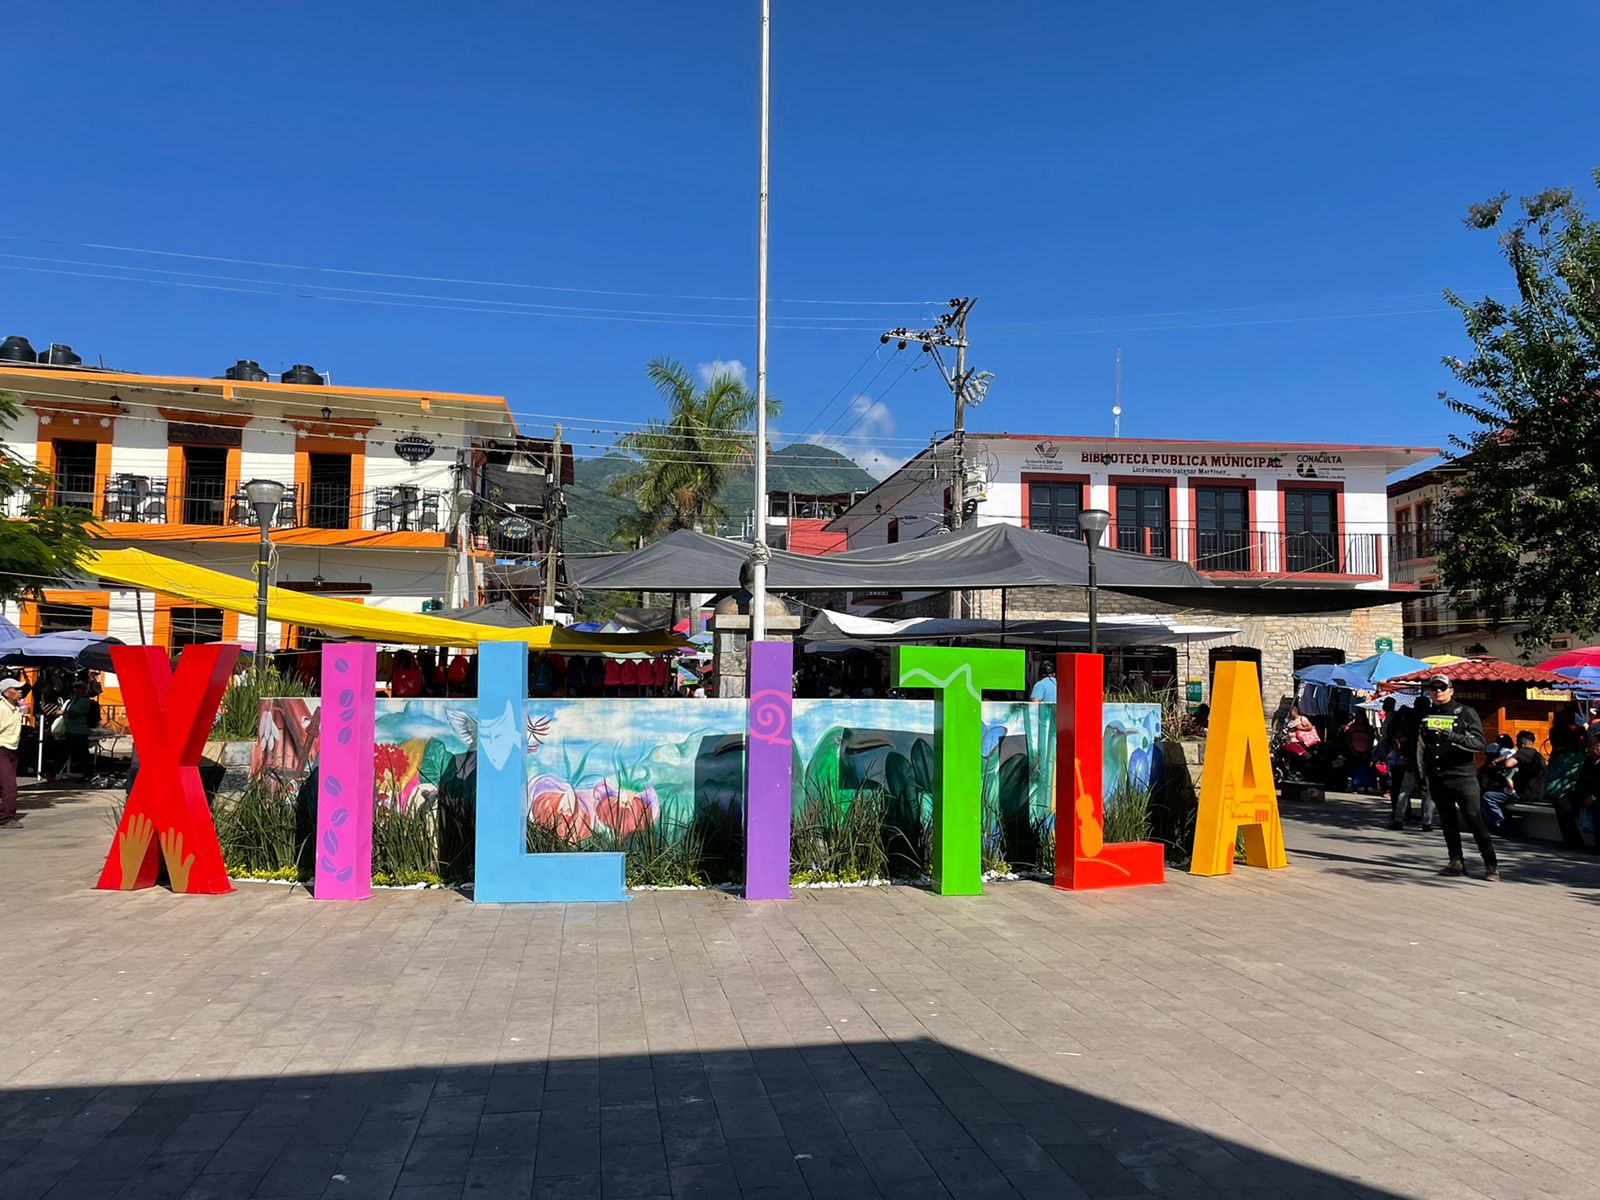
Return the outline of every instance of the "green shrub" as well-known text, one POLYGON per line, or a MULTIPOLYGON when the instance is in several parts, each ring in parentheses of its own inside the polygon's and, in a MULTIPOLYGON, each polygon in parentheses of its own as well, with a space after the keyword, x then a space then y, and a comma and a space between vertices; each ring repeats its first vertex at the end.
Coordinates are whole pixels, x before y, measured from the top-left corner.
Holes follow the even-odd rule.
POLYGON ((794 883, 857 882, 888 877, 889 857, 886 847, 888 806, 883 788, 867 784, 854 793, 840 788, 834 783, 808 782, 804 801, 791 823, 791 878, 794 883))
POLYGON ((1149 787, 1141 787, 1124 778, 1118 784, 1111 798, 1105 802, 1103 810, 1103 835, 1105 843, 1144 841, 1149 839, 1151 826, 1150 813, 1151 794, 1149 787))
POLYGON ((381 875, 394 879, 405 879, 421 875, 438 878, 438 847, 435 823, 430 814, 415 804, 406 809, 379 803, 374 808, 372 867, 374 879, 381 875))
POLYGON ((252 779, 238 792, 218 795, 213 806, 213 818, 224 860, 231 874, 236 871, 245 877, 301 878, 300 858, 303 845, 297 801, 287 798, 260 779, 252 779))
POLYGON ((629 887, 654 886, 703 886, 708 882, 704 867, 704 835, 694 824, 680 827, 669 826, 664 819, 642 826, 625 840, 626 864, 626 881, 629 887))
POLYGON ((1191 858, 1194 830, 1198 814, 1198 797, 1195 783, 1179 742, 1164 740, 1158 746, 1162 759, 1160 781, 1150 798, 1151 836, 1164 845, 1168 861, 1178 865, 1191 858))
POLYGON ((626 884, 631 887, 704 886, 708 881, 705 865, 705 838, 698 825, 675 822, 666 817, 641 825, 625 838, 601 825, 594 826, 586 836, 574 838, 568 828, 537 820, 530 814, 525 827, 528 853, 556 853, 587 852, 624 854, 626 884))
POLYGON ((213 737, 223 740, 252 740, 258 736, 260 703, 263 698, 280 697, 305 697, 314 693, 297 675, 283 675, 270 667, 259 675, 251 671, 237 677, 230 683, 224 693, 213 737))
POLYGON ((1055 829, 1053 815, 1047 815, 1034 822, 1034 834, 1037 848, 1034 862, 1031 864, 1033 871, 1053 877, 1055 870, 1055 829))
POLYGON ((371 883, 379 887, 408 887, 420 884, 432 887, 441 887, 446 885, 439 875, 427 871, 415 871, 394 875, 375 871, 371 883))
POLYGON ((286 867, 271 871, 254 870, 229 862, 225 867, 230 878, 235 879, 256 881, 297 882, 301 881, 301 871, 296 867, 286 867))

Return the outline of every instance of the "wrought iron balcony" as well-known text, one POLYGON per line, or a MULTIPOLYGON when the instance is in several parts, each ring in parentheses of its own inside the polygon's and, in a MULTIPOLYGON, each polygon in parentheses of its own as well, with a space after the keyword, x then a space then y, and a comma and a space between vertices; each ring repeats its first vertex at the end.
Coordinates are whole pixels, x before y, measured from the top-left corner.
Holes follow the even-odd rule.
MULTIPOLYGON (((1117 550, 1188 562, 1203 573, 1261 576, 1329 575, 1376 579, 1383 575, 1385 533, 1332 530, 1295 532, 1278 529, 1217 529, 1173 522, 1132 527, 1111 525, 1105 534, 1104 544, 1117 550)), ((1063 536, 1079 536, 1074 531, 1063 536)))
MULTIPOLYGON (((176 481, 160 476, 117 474, 102 478, 61 475, 53 481, 45 498, 49 504, 84 508, 105 524, 184 525, 227 527, 257 527, 257 519, 239 482, 214 478, 192 478, 176 481)), ((346 485, 314 483, 286 489, 273 520, 274 528, 306 528, 379 532, 446 532, 450 521, 448 492, 406 485, 368 488, 355 493, 346 485)), ((24 516, 31 497, 18 493, 5 500, 4 516, 24 516)))

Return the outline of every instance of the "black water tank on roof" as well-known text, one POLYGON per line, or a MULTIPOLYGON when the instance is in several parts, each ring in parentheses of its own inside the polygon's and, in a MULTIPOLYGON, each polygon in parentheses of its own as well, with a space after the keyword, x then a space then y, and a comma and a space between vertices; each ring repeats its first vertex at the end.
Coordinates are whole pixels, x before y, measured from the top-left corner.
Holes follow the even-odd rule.
POLYGON ((290 384, 321 386, 325 383, 324 377, 308 364, 296 364, 281 375, 282 382, 290 384))
POLYGON ((19 335, 10 335, 0 342, 0 361, 19 363, 36 363, 38 356, 27 338, 19 335))
POLYGON ((74 353, 70 345, 52 343, 48 349, 39 355, 39 362, 49 365, 64 366, 77 366, 82 364, 81 356, 74 353))
POLYGON ((255 360, 238 360, 234 365, 226 370, 223 377, 228 380, 254 382, 259 382, 268 380, 268 375, 255 360))

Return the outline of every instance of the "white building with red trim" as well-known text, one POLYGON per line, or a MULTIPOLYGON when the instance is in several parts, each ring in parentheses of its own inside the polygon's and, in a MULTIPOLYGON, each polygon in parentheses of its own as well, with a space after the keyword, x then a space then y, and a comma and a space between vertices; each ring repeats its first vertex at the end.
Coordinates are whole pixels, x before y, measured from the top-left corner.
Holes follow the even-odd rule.
MULTIPOLYGON (((1078 537, 1077 516, 1094 507, 1112 514, 1104 546, 1185 561, 1216 580, 1270 580, 1331 590, 1390 590, 1392 536, 1387 484, 1390 475, 1436 455, 1435 448, 1087 437, 968 432, 961 446, 967 472, 964 524, 1006 523, 1078 537)), ((1402 648, 1400 606, 1391 604, 1288 617, 1205 615, 1240 628, 1240 633, 1202 645, 1151 647, 1150 653, 1125 655, 1120 671, 1131 682, 1162 684, 1174 678, 1209 678, 1210 661, 1243 657, 1258 660, 1268 696, 1288 691, 1293 670, 1310 662, 1363 658, 1385 639, 1402 648)), ((826 526, 852 549, 938 536, 954 523, 957 444, 948 437, 904 465, 826 526)), ((1081 614, 1082 595, 1056 589, 1014 589, 1004 598, 1010 617, 1081 614)), ((856 595, 853 608, 915 603, 917 596, 856 595)), ((978 593, 974 616, 998 618, 999 594, 978 593)), ((1107 597, 1121 611, 1160 611, 1146 602, 1107 597)))

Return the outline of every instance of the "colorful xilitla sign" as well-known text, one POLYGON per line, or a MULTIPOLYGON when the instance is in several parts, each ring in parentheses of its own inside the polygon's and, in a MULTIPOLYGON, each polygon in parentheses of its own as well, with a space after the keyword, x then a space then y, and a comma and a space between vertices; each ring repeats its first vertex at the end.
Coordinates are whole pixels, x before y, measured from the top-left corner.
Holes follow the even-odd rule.
MULTIPOLYGON (((175 674, 158 647, 113 647, 113 662, 123 686, 140 769, 97 886, 113 890, 152 886, 162 854, 174 892, 231 891, 198 773, 200 754, 238 651, 236 646, 185 647, 175 674)), ((526 649, 516 642, 480 646, 474 899, 483 903, 624 901, 624 854, 586 852, 529 854, 526 850, 526 649)), ((984 689, 1020 689, 1025 674, 1021 650, 895 647, 891 671, 901 687, 935 691, 935 771, 932 875, 936 892, 953 896, 981 893, 981 700, 984 689)), ((314 895, 323 900, 362 900, 370 895, 376 650, 368 644, 325 646, 314 895)), ((1241 832, 1250 865, 1281 869, 1286 860, 1255 669, 1247 662, 1218 664, 1190 873, 1208 875, 1230 873, 1241 832)), ((1064 654, 1058 657, 1057 888, 1077 890, 1158 883, 1164 878, 1160 844, 1104 842, 1101 764, 1102 657, 1064 654)), ((752 644, 747 726, 746 899, 787 899, 792 786, 792 647, 784 642, 752 644)))

